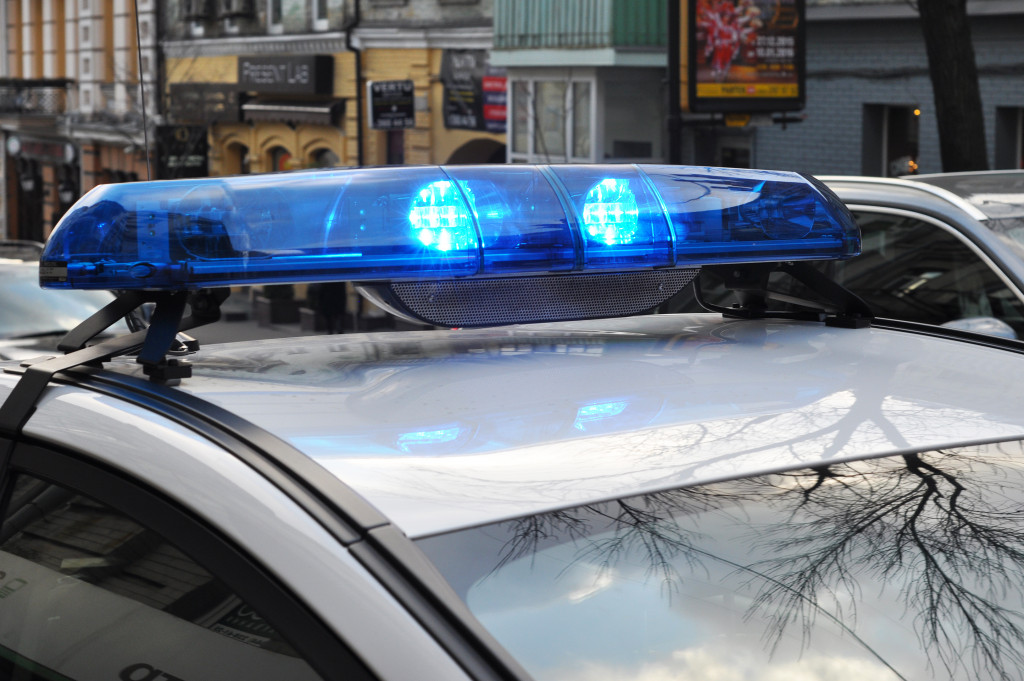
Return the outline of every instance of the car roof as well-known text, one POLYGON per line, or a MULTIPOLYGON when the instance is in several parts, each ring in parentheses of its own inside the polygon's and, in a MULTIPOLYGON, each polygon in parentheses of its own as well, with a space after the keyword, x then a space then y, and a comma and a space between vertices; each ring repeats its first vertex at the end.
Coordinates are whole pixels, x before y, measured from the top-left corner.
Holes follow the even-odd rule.
POLYGON ((947 190, 964 199, 984 213, 988 218, 1024 218, 1024 170, 1005 170, 930 174, 915 176, 907 176, 907 180, 928 184, 947 190))
MULTIPOLYGON (((874 328, 840 329, 813 322, 723 319, 719 314, 665 315, 476 330, 405 332, 309 337, 207 346, 191 358, 194 375, 179 388, 226 409, 292 444, 372 503, 410 536, 420 536, 608 499, 722 479, 838 461, 1024 437, 1024 355, 943 338, 874 328)), ((135 364, 124 360, 109 364, 119 372, 139 373, 135 364)))
POLYGON ((977 207, 948 189, 924 182, 913 182, 908 179, 865 176, 820 176, 819 178, 848 205, 856 204, 879 205, 900 209, 923 212, 946 221, 978 224, 987 219, 987 215, 977 207))

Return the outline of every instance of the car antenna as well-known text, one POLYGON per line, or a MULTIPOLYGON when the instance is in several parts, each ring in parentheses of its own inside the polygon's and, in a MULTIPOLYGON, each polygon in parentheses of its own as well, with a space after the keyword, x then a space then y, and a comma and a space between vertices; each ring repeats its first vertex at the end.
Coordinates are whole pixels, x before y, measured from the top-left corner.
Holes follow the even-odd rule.
POLYGON ((151 157, 148 132, 148 122, 146 106, 145 76, 143 68, 141 36, 138 4, 138 0, 133 0, 136 35, 136 48, 138 67, 141 108, 145 151, 147 180, 152 180, 151 161, 151 157))

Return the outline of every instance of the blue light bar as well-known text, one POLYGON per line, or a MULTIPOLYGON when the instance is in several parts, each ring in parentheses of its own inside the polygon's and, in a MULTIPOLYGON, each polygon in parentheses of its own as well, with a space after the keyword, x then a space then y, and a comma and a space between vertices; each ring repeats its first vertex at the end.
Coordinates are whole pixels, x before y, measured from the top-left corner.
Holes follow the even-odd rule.
POLYGON ((368 281, 505 276, 526 273, 605 273, 669 267, 688 268, 717 263, 847 258, 860 252, 860 234, 850 214, 830 191, 818 182, 795 173, 653 165, 475 166, 345 169, 103 185, 83 196, 54 229, 41 259, 40 281, 47 288, 184 290, 218 286, 339 280, 368 281))

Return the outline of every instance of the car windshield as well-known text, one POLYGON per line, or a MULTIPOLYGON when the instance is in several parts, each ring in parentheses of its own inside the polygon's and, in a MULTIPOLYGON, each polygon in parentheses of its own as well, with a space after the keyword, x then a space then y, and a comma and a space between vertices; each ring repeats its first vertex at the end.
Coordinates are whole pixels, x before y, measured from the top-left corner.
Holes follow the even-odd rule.
POLYGON ((823 466, 600 503, 427 538, 418 542, 482 623, 537 680, 786 679, 1017 679, 1024 664, 1024 464, 1024 443, 1017 441, 823 466))
POLYGON ((1024 218, 1024 172, 993 172, 991 173, 972 173, 941 175, 930 175, 910 178, 946 189, 961 197, 983 212, 987 216, 994 219, 1015 218, 1024 218))
POLYGON ((1024 217, 1008 218, 987 220, 984 223, 991 231, 997 235, 1020 257, 1024 260, 1024 217))
POLYGON ((0 266, 0 291, 3 297, 3 303, 0 307, 0 339, 22 338, 46 334, 67 332, 113 299, 109 291, 78 291, 44 290, 38 284, 38 266, 19 264, 0 266))

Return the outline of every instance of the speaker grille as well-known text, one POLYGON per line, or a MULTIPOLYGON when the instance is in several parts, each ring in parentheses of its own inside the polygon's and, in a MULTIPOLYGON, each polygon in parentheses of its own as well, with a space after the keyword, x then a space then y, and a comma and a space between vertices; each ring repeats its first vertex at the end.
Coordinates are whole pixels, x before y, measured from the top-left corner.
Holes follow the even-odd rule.
POLYGON ((689 284, 698 273, 699 269, 667 269, 662 270, 621 273, 412 282, 394 282, 389 285, 391 302, 400 304, 409 314, 434 325, 453 327, 467 327, 625 316, 647 312, 663 302, 689 284))

